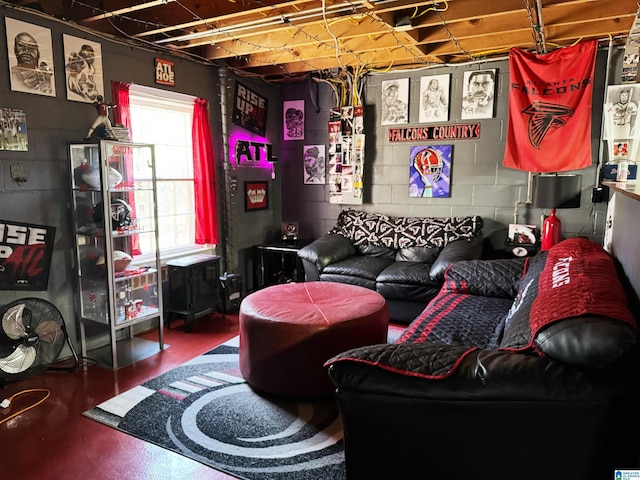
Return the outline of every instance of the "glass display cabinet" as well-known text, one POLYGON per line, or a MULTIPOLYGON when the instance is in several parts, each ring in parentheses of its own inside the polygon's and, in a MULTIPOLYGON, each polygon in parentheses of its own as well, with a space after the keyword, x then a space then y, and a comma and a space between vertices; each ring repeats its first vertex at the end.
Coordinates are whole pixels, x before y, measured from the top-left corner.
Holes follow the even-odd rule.
POLYGON ((161 268, 158 247, 156 181, 153 145, 104 140, 72 142, 67 143, 70 168, 72 217, 75 236, 75 262, 77 277, 77 305, 81 337, 82 355, 87 357, 87 350, 91 350, 93 358, 116 369, 156 353, 164 348, 161 268), (144 321, 158 327, 158 343, 137 337, 135 327, 144 321), (94 333, 108 329, 109 339, 107 347, 100 345, 95 348, 87 344, 87 327, 94 333))

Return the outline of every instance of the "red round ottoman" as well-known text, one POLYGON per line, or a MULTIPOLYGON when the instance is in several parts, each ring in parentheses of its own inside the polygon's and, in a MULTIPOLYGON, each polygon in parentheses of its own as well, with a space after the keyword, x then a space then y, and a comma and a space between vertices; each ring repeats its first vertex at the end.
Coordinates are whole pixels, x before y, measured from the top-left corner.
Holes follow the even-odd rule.
POLYGON ((388 313, 385 299, 375 291, 362 287, 332 282, 306 282, 283 284, 268 287, 248 295, 241 303, 239 315, 240 340, 239 347, 239 366, 244 379, 253 387, 267 392, 290 397, 318 397, 333 394, 334 387, 329 378, 324 363, 331 357, 349 349, 372 344, 387 343, 388 313))

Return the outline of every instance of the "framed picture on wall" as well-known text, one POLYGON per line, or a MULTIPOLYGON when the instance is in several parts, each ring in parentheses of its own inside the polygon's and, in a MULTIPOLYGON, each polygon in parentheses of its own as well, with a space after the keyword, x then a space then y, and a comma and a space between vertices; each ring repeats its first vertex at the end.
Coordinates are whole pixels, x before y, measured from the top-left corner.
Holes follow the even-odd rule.
POLYGON ((421 77, 420 87, 419 123, 431 122, 437 122, 448 121, 449 111, 450 74, 444 74, 442 75, 437 75, 421 77))
POLYGON ((11 90, 15 91, 55 97, 56 93, 51 33, 49 29, 10 18, 5 17, 7 44, 11 90))
POLYGON ((244 181, 244 192, 245 212, 262 210, 266 210, 269 208, 268 187, 268 181, 244 181))
POLYGON ((99 94, 104 97, 104 85, 103 78, 101 45, 96 42, 92 42, 85 39, 63 34, 63 40, 65 60, 65 72, 67 96, 67 100, 89 103, 93 103, 99 94))
POLYGON ((496 82, 496 69, 487 69, 483 70, 473 70, 464 72, 463 91, 461 119, 474 119, 493 118, 494 114, 494 101, 496 82))
POLYGON ((403 78, 405 79, 390 80, 382 82, 382 108, 381 125, 385 125, 404 124, 408 123, 409 80, 409 78, 403 78))
POLYGON ((409 197, 436 198, 446 198, 450 197, 452 158, 452 145, 435 145, 431 146, 418 146, 410 147, 410 151, 411 161, 409 171, 409 197))
POLYGON ((284 115, 283 122, 284 140, 303 140, 305 132, 305 113, 304 100, 295 100, 291 101, 283 101, 283 109, 284 115))
POLYGON ((324 143, 319 145, 308 145, 304 146, 303 154, 304 172, 304 184, 326 184, 325 167, 325 147, 324 143))

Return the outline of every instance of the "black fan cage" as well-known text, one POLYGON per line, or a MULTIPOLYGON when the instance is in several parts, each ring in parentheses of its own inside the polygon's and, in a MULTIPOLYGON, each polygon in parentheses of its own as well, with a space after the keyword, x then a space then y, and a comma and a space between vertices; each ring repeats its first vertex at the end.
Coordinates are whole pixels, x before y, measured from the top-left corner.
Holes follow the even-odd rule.
POLYGON ((62 350, 67 339, 67 333, 62 314, 54 305, 44 299, 36 298, 22 298, 14 301, 0 308, 0 383, 22 379, 42 372, 55 362, 62 350))

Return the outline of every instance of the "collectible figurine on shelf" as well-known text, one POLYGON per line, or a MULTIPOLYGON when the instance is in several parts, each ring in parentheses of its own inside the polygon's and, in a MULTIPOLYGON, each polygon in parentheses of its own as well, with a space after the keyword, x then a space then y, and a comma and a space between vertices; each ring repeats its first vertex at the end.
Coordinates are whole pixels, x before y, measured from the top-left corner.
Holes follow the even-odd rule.
POLYGON ((117 105, 106 102, 102 95, 98 95, 95 102, 92 103, 95 106, 98 116, 93 123, 87 134, 85 139, 89 139, 97 127, 104 124, 106 135, 112 139, 118 139, 113 131, 111 123, 108 117, 110 109, 116 108, 117 105))

